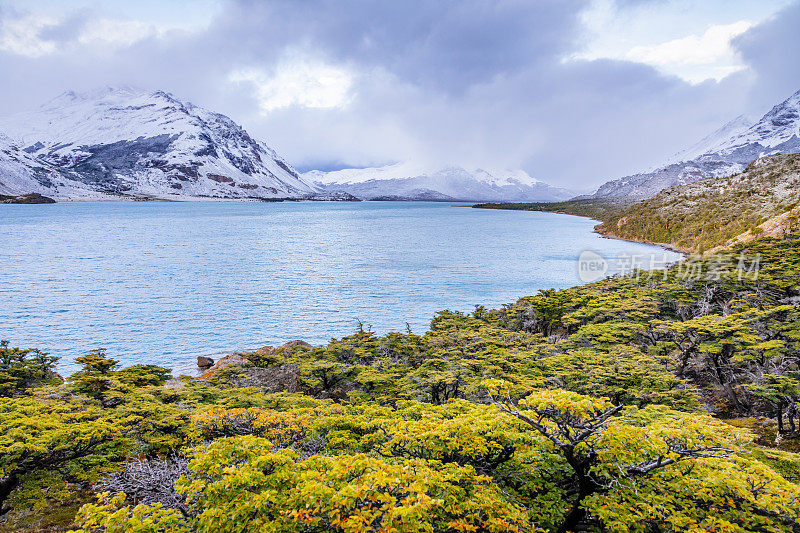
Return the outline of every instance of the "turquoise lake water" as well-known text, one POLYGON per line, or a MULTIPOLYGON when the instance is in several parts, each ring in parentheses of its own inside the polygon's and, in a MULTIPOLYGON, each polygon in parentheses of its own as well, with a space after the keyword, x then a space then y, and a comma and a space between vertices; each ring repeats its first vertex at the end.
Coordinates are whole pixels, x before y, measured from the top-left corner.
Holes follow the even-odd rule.
POLYGON ((614 258, 649 254, 675 261, 680 256, 653 246, 602 238, 591 232, 595 222, 584 218, 546 213, 470 209, 445 203, 362 202, 358 203, 236 203, 228 202, 160 203, 113 202, 42 205, 0 205, 0 338, 22 347, 38 347, 61 357, 60 372, 74 371, 73 359, 92 348, 104 347, 124 364, 153 363, 192 373, 196 356, 279 344, 297 338, 316 344, 354 332, 359 321, 376 332, 405 331, 407 323, 414 333, 424 333, 435 311, 446 309, 470 312, 477 303, 493 308, 546 288, 563 288, 580 283, 576 263, 580 253, 589 249, 609 259, 612 273, 627 264, 614 258))

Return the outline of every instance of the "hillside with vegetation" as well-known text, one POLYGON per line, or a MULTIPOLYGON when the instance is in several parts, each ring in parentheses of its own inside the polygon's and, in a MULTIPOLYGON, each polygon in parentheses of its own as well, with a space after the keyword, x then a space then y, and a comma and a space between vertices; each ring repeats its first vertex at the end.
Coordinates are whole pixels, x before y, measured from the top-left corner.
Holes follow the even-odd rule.
POLYGON ((477 307, 473 313, 439 312, 424 335, 397 332, 378 337, 366 328, 317 348, 300 342, 229 357, 199 379, 186 376, 170 380, 170 370, 146 364, 123 368, 101 349, 77 359, 82 369, 62 383, 52 371, 55 359, 40 350, 0 349, 0 531, 157 532, 266 531, 278 532, 743 531, 776 532, 800 530, 800 232, 748 242, 704 258, 694 258, 663 272, 641 272, 564 290, 546 290, 493 310, 477 307))
POLYGON ((652 198, 607 214, 597 231, 627 239, 663 243, 687 252, 703 252, 736 242, 749 240, 762 234, 774 235, 799 229, 800 201, 800 154, 763 157, 753 162, 743 172, 724 178, 711 178, 685 185, 665 189, 652 198))

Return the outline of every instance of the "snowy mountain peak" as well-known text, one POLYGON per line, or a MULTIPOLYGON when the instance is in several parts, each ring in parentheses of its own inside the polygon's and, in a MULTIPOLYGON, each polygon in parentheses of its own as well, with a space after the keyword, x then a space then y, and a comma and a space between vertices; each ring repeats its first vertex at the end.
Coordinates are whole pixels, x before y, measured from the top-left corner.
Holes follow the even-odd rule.
POLYGON ((105 86, 105 87, 79 92, 72 90, 65 91, 41 107, 56 103, 67 101, 84 100, 99 100, 103 98, 116 96, 122 98, 127 98, 131 97, 158 93, 164 91, 148 91, 139 87, 127 86, 105 86))
POLYGON ((796 142, 800 137, 800 90, 786 100, 775 106, 757 122, 741 134, 732 136, 719 144, 711 151, 734 151, 747 145, 758 144, 768 152, 772 149, 777 149, 777 152, 785 153, 779 146, 790 141, 794 138, 796 142))
POLYGON ((254 139, 240 126, 226 116, 206 110, 163 91, 150 91, 129 87, 108 87, 81 93, 70 91, 62 94, 35 110, 0 119, 0 129, 16 140, 36 160, 75 174, 89 189, 105 193, 162 197, 295 198, 316 194, 316 188, 307 182, 284 160, 265 144, 254 139))

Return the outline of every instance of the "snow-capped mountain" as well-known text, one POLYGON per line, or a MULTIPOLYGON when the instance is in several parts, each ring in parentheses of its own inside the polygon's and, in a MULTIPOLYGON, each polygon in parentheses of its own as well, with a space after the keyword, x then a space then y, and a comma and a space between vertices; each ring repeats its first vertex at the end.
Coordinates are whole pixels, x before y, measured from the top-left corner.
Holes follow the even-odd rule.
MULTIPOLYGON (((162 198, 301 198, 318 193, 315 187, 307 182, 284 160, 265 144, 252 138, 246 131, 226 116, 206 110, 161 91, 152 92, 128 88, 109 88, 81 94, 68 91, 34 111, 0 118, 0 129, 13 139, 29 158, 20 162, 27 166, 36 165, 57 170, 69 176, 84 190, 105 195, 140 196, 162 198)), ((74 191, 50 186, 41 172, 33 172, 33 178, 43 187, 35 191, 63 198, 75 197, 74 191)), ((13 182, 10 177, 0 177, 0 181, 13 182)), ((26 184, 20 181, 13 186, 19 189, 26 184)))
POLYGON ((431 168, 405 163, 399 163, 380 167, 338 170, 329 172, 309 171, 302 176, 328 192, 345 192, 362 199, 432 200, 495 201, 557 201, 569 198, 573 192, 551 186, 532 177, 522 170, 508 171, 489 171, 481 169, 468 170, 457 166, 431 168))
POLYGON ((686 184, 705 178, 728 176, 742 171, 753 160, 766 155, 795 153, 800 151, 800 90, 788 99, 773 108, 754 124, 749 124, 745 117, 739 117, 688 149, 674 156, 664 165, 652 170, 610 181, 602 185, 592 196, 596 198, 611 197, 625 197, 633 199, 649 198, 667 187, 686 184))

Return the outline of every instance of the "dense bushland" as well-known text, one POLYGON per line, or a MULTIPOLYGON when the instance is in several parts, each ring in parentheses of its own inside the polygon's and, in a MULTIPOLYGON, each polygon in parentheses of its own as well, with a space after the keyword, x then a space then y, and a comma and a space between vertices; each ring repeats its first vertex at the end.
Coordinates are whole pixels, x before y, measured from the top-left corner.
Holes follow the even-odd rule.
POLYGON ((547 290, 492 311, 478 306, 472 314, 441 311, 425 334, 393 333, 378 337, 367 327, 319 348, 297 343, 281 349, 242 354, 242 359, 199 380, 187 376, 164 387, 169 371, 151 365, 122 368, 101 349, 80 358, 83 369, 62 385, 50 379, 54 359, 41 352, 0 347, 0 374, 5 391, 0 399, 0 505, 7 528, 57 527, 51 511, 71 502, 83 503, 71 527, 79 531, 200 531, 351 532, 382 531, 800 531, 800 426, 800 233, 777 238, 763 238, 705 258, 691 258, 665 272, 639 273, 563 290, 547 290), (281 375, 284 391, 277 390, 272 375, 281 375))

